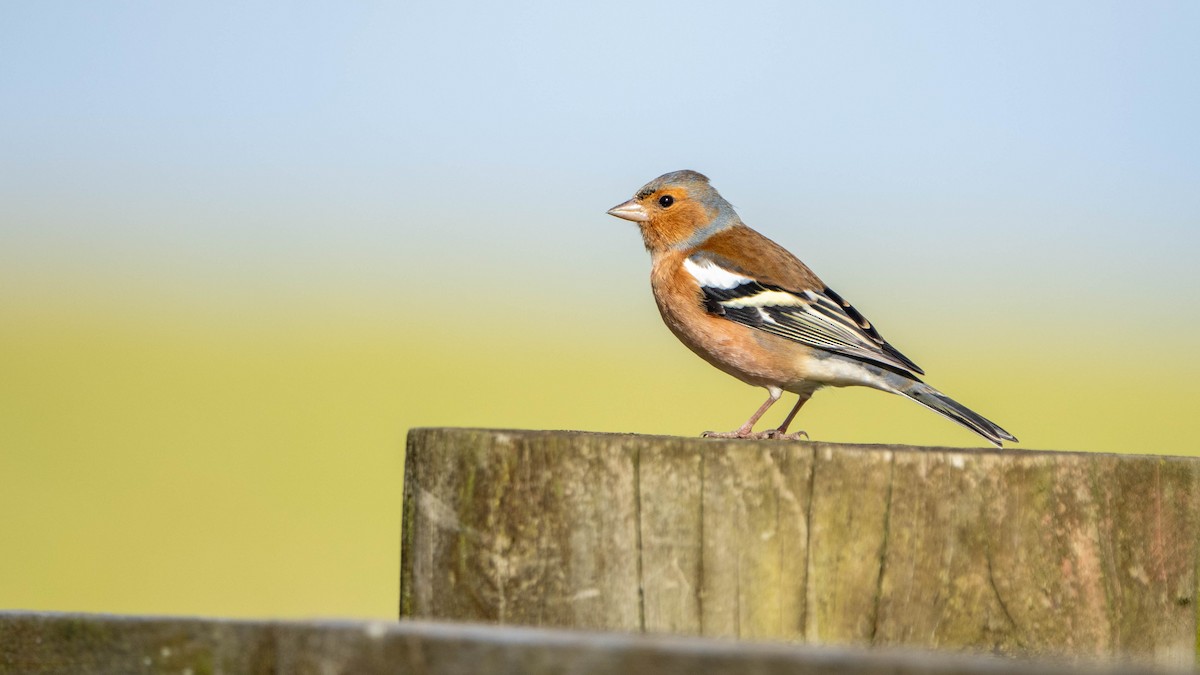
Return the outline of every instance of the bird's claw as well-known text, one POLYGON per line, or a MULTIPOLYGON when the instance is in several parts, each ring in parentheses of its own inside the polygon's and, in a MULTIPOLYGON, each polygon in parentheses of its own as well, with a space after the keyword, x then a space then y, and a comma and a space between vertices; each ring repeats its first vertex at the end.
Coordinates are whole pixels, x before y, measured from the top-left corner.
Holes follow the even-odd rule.
POLYGON ((777 428, 759 432, 738 429, 734 431, 726 432, 705 431, 700 436, 704 438, 727 439, 760 440, 792 440, 809 439, 808 434, 804 431, 798 431, 791 434, 781 433, 777 428))
POLYGON ((806 431, 801 430, 790 434, 782 433, 777 429, 764 432, 764 433, 768 434, 767 438, 778 440, 786 440, 791 441, 804 439, 805 440, 810 440, 810 438, 806 431))
POLYGON ((753 439, 759 435, 749 432, 743 432, 739 430, 727 432, 706 431, 701 434, 701 438, 728 439, 753 439))

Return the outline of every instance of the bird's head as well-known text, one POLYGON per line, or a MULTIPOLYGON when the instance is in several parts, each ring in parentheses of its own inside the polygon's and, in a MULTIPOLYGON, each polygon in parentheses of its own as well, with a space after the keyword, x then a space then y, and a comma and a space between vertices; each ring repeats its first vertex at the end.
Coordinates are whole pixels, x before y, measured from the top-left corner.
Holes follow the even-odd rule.
POLYGON ((662 175, 642 187, 633 198, 608 210, 608 214, 638 223, 646 248, 653 254, 672 249, 690 248, 698 245, 714 233, 740 223, 732 206, 710 185, 707 177, 695 171, 681 170, 662 175))

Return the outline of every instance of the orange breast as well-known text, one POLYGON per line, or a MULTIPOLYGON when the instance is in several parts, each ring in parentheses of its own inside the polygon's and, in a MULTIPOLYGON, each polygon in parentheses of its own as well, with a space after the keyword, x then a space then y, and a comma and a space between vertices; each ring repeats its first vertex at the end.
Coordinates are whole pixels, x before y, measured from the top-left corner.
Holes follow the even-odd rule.
POLYGON ((786 390, 804 389, 804 366, 811 351, 805 346, 713 315, 706 311, 700 286, 683 266, 684 252, 670 251, 655 257, 651 275, 651 285, 656 302, 666 326, 690 349, 717 368, 754 386, 778 386, 786 390))

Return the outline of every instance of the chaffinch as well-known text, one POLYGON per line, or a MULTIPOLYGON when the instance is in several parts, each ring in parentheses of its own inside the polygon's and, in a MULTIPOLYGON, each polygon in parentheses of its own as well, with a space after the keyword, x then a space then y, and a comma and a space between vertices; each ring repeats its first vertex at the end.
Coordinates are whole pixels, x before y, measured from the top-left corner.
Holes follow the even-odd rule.
POLYGON ((996 446, 1017 439, 997 425, 919 380, 924 371, 887 342, 865 317, 820 280, 805 264, 774 242, 744 224, 734 210, 701 173, 685 170, 665 174, 644 185, 632 199, 610 209, 608 214, 637 223, 652 259, 651 288, 664 323, 686 346, 715 367, 751 385, 766 387, 769 397, 738 430, 727 432, 704 432, 704 436, 722 438, 796 438, 806 433, 786 434, 788 426, 814 392, 824 386, 864 386, 904 395, 978 433, 996 446), (779 428, 755 433, 752 427, 786 390, 798 395, 798 400, 779 428))

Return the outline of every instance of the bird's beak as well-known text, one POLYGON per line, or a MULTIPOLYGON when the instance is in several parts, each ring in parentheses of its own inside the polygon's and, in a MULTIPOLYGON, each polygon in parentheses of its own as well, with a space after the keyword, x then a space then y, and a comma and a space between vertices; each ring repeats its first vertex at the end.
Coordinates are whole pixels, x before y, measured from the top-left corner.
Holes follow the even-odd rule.
POLYGON ((635 222, 645 222, 649 220, 649 216, 643 206, 635 199, 630 200, 616 206, 607 211, 608 214, 616 217, 635 222))

